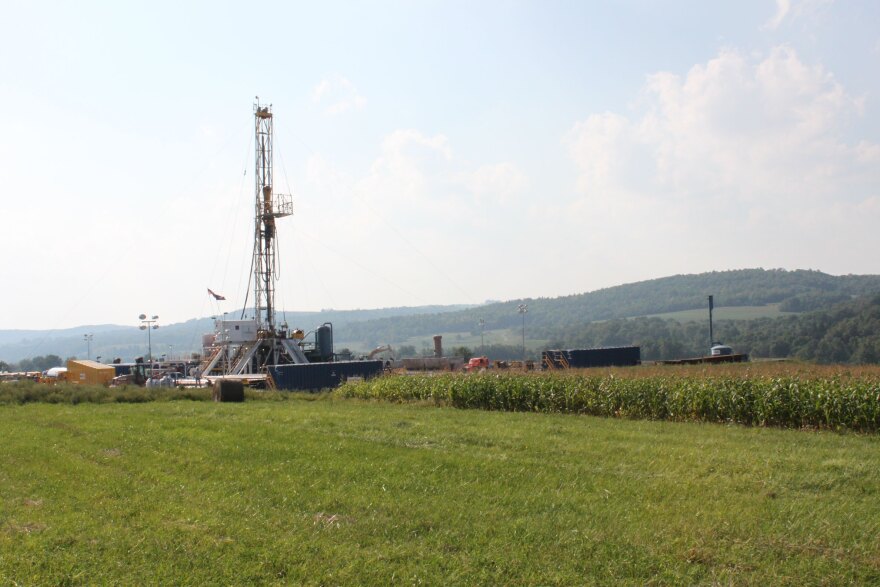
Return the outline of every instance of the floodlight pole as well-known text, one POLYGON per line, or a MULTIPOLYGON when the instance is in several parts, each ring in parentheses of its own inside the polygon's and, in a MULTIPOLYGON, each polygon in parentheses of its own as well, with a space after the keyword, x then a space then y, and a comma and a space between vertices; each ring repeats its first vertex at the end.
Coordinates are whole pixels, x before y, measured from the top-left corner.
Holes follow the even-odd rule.
POLYGON ((485 356, 484 336, 484 332, 485 320, 481 318, 479 320, 479 325, 481 329, 481 356, 485 356))
POLYGON ((525 315, 528 310, 528 304, 520 304, 517 308, 518 313, 522 316, 522 358, 524 362, 526 355, 525 350, 525 333, 524 329, 525 325, 525 315))
POLYGON ((90 359, 90 344, 93 338, 93 334, 84 334, 84 339, 87 343, 87 359, 91 360, 90 359))
POLYGON ((148 336, 148 359, 150 362, 150 369, 152 375, 153 365, 151 347, 151 330, 159 327, 157 323, 159 318, 156 314, 149 319, 148 320, 146 314, 141 314, 139 317, 141 324, 139 328, 142 330, 147 330, 148 336))

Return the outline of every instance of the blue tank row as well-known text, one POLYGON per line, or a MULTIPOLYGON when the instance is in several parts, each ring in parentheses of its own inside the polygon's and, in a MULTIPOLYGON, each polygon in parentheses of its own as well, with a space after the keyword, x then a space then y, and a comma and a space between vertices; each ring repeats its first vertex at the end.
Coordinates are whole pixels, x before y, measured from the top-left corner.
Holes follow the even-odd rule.
POLYGON ((633 366, 641 364, 640 346, 630 346, 628 347, 619 347, 584 349, 549 350, 542 353, 543 365, 551 362, 553 366, 559 368, 564 367, 566 362, 570 368, 584 368, 618 366, 633 366))
POLYGON ((347 361, 323 363, 281 365, 269 366, 270 372, 276 386, 280 390, 318 391, 335 388, 348 379, 354 377, 367 379, 383 374, 383 360, 373 361, 347 361))

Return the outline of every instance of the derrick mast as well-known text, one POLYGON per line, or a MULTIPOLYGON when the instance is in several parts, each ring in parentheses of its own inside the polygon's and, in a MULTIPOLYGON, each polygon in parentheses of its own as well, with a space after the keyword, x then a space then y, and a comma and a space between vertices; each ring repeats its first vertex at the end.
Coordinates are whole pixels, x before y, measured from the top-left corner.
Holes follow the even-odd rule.
MULTIPOLYGON (((276 331, 274 297, 276 280, 278 276, 276 226, 276 219, 292 215, 292 203, 289 195, 275 193, 273 187, 273 115, 270 106, 261 105, 258 97, 254 106, 255 152, 255 179, 254 228, 252 272, 255 314, 253 320, 245 319, 243 310, 241 320, 215 320, 215 332, 204 347, 205 357, 198 369, 200 374, 216 376, 250 376, 256 381, 266 377, 266 370, 271 366, 309 363, 301 342, 304 337, 301 329, 290 333, 284 328, 276 331)), ((332 358, 332 331, 328 341, 321 348, 327 347, 332 358)))
POLYGON ((269 337, 275 337, 275 325, 274 288, 277 270, 276 261, 276 218, 292 215, 292 203, 289 195, 273 194, 273 116, 270 106, 263 106, 257 101, 254 106, 255 132, 255 205, 253 267, 255 318, 259 330, 269 337))

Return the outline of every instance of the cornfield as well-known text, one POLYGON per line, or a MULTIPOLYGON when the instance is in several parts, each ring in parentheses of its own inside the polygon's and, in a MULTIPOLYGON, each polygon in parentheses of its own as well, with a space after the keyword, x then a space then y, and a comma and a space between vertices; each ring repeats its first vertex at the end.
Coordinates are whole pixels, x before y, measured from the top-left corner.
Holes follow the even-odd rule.
MULTIPOLYGON (((586 372, 534 374, 519 373, 388 377, 344 384, 336 393, 344 397, 381 400, 395 402, 426 401, 441 405, 473 409, 581 414, 638 419, 717 422, 759 426, 805 427, 875 432, 880 430, 880 376, 875 372, 851 374, 846 372, 762 373, 726 371, 716 373, 679 370, 665 374, 655 369, 644 375, 621 375, 613 370, 595 374, 586 372)), ((639 373, 638 367, 627 373, 639 373)))

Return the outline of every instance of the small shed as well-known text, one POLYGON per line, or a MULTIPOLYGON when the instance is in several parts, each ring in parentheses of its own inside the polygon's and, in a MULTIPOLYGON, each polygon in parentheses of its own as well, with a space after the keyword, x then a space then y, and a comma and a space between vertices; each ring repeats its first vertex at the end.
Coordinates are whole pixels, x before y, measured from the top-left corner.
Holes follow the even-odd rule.
POLYGON ((115 370, 113 366, 104 364, 89 360, 83 360, 69 359, 67 365, 67 373, 66 380, 71 383, 81 384, 104 385, 109 385, 112 380, 115 376, 115 370))

